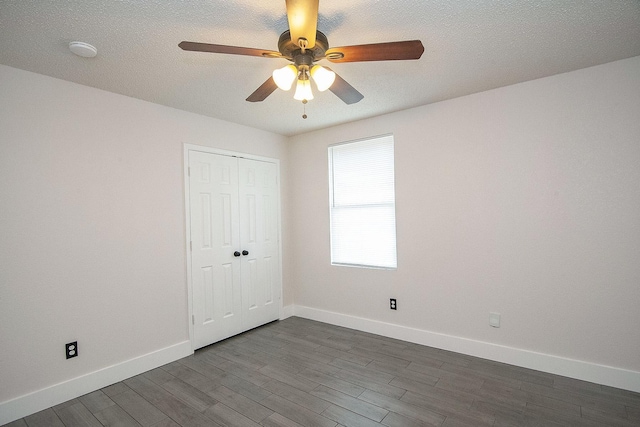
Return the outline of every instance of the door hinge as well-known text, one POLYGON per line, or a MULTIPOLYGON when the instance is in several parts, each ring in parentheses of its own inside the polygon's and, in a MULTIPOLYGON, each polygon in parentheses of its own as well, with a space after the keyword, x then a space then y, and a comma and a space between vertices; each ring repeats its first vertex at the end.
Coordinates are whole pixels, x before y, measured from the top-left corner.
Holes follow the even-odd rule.
POLYGON ((192 241, 189 242, 190 250, 192 253, 192 241))
POLYGON ((192 315, 192 324, 195 325, 195 315, 192 315))

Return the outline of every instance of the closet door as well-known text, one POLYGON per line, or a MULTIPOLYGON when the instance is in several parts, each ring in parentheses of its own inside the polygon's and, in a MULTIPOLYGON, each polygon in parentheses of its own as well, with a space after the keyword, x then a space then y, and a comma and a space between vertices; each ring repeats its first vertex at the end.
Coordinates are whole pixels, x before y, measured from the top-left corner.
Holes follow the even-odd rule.
POLYGON ((247 330, 277 319, 279 315, 280 270, 278 228, 278 199, 277 166, 273 163, 238 158, 239 166, 239 195, 241 244, 243 252, 241 265, 243 328, 247 330))
POLYGON ((189 151, 190 184, 191 266, 194 336, 194 348, 202 347, 236 334, 242 331, 242 289, 240 263, 240 256, 233 256, 241 250, 240 239, 238 197, 238 167, 237 158, 195 151, 189 151))
POLYGON ((281 279, 279 251, 279 227, 278 172, 276 163, 189 150, 189 188, 191 247, 191 274, 194 350, 279 318, 281 279))

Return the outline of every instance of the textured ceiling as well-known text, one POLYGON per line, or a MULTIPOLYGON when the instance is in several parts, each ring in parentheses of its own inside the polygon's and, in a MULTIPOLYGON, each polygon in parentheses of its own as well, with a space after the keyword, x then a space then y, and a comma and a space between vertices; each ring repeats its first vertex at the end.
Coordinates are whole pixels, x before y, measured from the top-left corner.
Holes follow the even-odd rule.
POLYGON ((287 60, 181 51, 177 45, 184 40, 277 50, 278 35, 287 29, 284 0, 259 1, 249 0, 138 0, 134 1, 98 0, 0 0, 0 63, 30 71, 181 109, 286 135, 293 135, 324 127, 617 60, 640 55, 640 0, 406 0, 384 1, 360 0, 321 0, 318 29, 327 35, 331 47, 413 39, 420 39, 426 48, 421 60, 331 64, 332 68, 366 97, 358 104, 346 105, 330 92, 316 93, 305 109, 309 118, 302 120, 302 103, 292 100, 293 92, 276 91, 262 103, 248 103, 244 99, 269 77, 273 69, 284 66, 287 60), (68 50, 68 42, 78 40, 97 46, 98 54, 93 60, 75 56, 68 50))

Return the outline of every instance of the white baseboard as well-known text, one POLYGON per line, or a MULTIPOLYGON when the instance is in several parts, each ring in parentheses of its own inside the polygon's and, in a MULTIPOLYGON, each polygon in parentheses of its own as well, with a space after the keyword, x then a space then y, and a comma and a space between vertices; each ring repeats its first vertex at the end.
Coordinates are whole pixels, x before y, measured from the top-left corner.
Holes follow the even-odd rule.
POLYGON ((427 331, 318 309, 295 305, 292 313, 297 316, 336 325, 410 342, 518 366, 577 379, 632 391, 640 393, 640 372, 633 371, 541 353, 500 345, 427 331))
POLYGON ((288 306, 283 306, 280 313, 280 320, 283 320, 294 315, 294 305, 286 305, 288 306))
POLYGON ((4 402, 0 402, 0 426, 42 410, 107 386, 187 356, 193 353, 190 340, 179 343, 87 374, 86 374, 4 402))

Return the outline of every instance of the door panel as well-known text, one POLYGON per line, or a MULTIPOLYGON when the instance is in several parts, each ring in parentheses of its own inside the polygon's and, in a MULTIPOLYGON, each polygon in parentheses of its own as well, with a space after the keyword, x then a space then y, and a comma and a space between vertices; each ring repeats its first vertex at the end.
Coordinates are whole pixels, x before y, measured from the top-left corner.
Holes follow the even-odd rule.
POLYGON ((242 299, 240 265, 233 253, 240 245, 240 238, 237 195, 238 189, 236 159, 229 157, 199 152, 189 151, 190 185, 192 259, 192 274, 194 329, 194 348, 199 348, 238 333, 242 331, 242 299))
POLYGON ((243 159, 239 159, 239 174, 240 178, 239 191, 241 229, 247 231, 241 234, 242 247, 250 253, 243 257, 241 275, 248 283, 243 289, 243 323, 246 330, 279 318, 279 306, 272 297, 279 291, 280 277, 278 268, 272 268, 279 265, 279 243, 276 237, 278 233, 277 210, 277 166, 272 163, 243 159))

